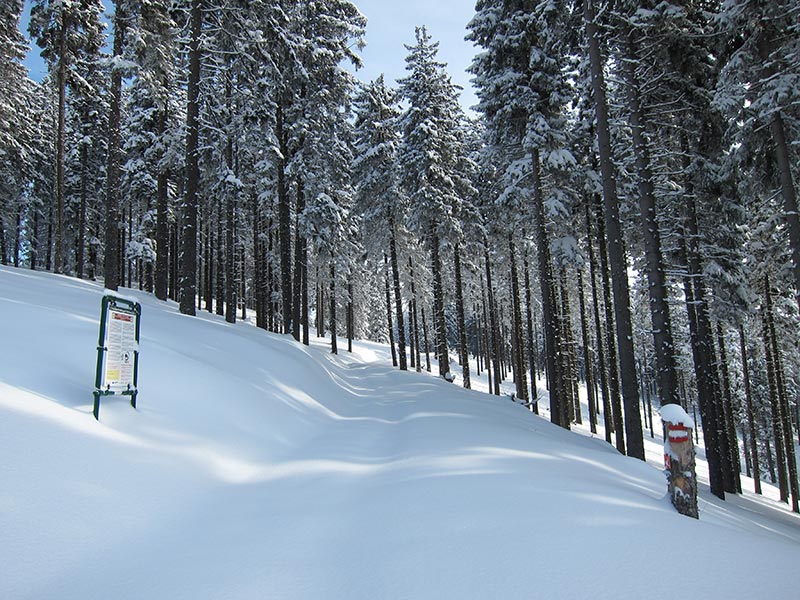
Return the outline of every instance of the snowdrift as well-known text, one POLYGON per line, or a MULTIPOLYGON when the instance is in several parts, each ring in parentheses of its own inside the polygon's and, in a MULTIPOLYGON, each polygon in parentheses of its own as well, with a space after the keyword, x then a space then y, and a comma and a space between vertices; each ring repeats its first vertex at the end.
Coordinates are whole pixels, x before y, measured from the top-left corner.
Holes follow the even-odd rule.
POLYGON ((0 598, 117 599, 277 598, 342 599, 419 598, 672 598, 686 594, 699 598, 789 597, 796 593, 800 538, 800 518, 747 495, 722 503, 703 495, 700 522, 677 515, 667 499, 664 476, 658 467, 621 456, 601 440, 564 431, 505 399, 459 388, 429 375, 392 370, 380 345, 361 342, 353 355, 330 356, 321 341, 309 348, 241 322, 233 326, 210 314, 191 318, 143 293, 125 290, 143 305, 138 409, 119 397, 102 399, 99 423, 91 415, 101 288, 100 284, 0 266, 0 598))

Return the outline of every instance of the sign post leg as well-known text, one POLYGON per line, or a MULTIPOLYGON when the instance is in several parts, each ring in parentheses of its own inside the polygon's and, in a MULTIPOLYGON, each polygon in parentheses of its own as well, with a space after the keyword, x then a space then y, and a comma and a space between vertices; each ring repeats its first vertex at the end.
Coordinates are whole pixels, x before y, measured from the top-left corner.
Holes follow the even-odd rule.
POLYGON ((99 421, 99 413, 100 397, 100 393, 97 391, 93 392, 94 398, 93 414, 95 418, 95 419, 99 421))

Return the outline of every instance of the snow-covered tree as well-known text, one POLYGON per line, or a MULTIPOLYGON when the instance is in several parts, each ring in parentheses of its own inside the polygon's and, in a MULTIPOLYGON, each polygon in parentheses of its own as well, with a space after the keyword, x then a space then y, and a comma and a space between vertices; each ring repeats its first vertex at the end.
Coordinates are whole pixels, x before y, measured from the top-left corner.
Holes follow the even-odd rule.
POLYGON ((103 27, 101 19, 103 8, 101 0, 74 0, 66 1, 36 0, 32 3, 29 30, 43 54, 57 91, 57 124, 54 162, 55 166, 54 231, 55 249, 53 267, 56 272, 64 272, 66 256, 65 211, 66 109, 68 87, 80 86, 81 78, 77 67, 86 48, 98 47, 98 41, 102 36, 103 27))
POLYGON ((177 45, 177 24, 170 13, 172 5, 172 0, 153 0, 140 4, 140 9, 135 13, 136 23, 130 32, 130 44, 133 58, 137 65, 136 77, 140 85, 147 90, 148 103, 147 112, 153 112, 154 125, 152 145, 144 150, 143 160, 148 164, 149 172, 156 180, 155 258, 154 289, 156 297, 162 300, 167 299, 169 246, 168 231, 168 185, 170 173, 180 169, 180 135, 176 135, 176 115, 180 114, 181 108, 175 94, 178 66, 176 57, 177 45))
POLYGON ((567 66, 560 11, 564 8, 552 3, 526 2, 504 2, 485 0, 476 4, 476 15, 469 25, 471 32, 468 37, 485 50, 477 55, 471 67, 480 102, 477 107, 486 119, 488 152, 494 157, 491 162, 502 166, 499 174, 500 188, 495 190, 499 204, 512 213, 531 198, 534 215, 539 279, 541 293, 548 379, 551 383, 551 421, 569 428, 570 417, 567 413, 565 386, 570 385, 560 365, 560 325, 557 312, 557 285, 551 258, 551 244, 554 237, 547 227, 550 220, 564 210, 564 189, 558 176, 575 162, 566 140, 566 110, 570 97, 565 70, 567 66))
POLYGON ((406 342, 403 303, 401 295, 398 240, 401 236, 407 208, 398 180, 397 155, 400 143, 399 124, 400 112, 394 92, 386 87, 382 75, 376 80, 361 87, 354 99, 355 117, 353 176, 356 194, 356 207, 361 214, 365 232, 364 238, 371 253, 384 254, 388 251, 398 335, 399 366, 401 370, 407 370, 406 342))
MULTIPOLYGON (((20 203, 24 181, 31 159, 31 141, 33 121, 29 105, 32 88, 22 63, 27 49, 27 44, 17 28, 23 8, 23 0, 13 0, 0 6, 0 78, 4 83, 0 92, 0 174, 2 181, 0 192, 0 260, 4 265, 9 261, 10 247, 17 245, 15 239, 20 236, 11 234, 15 228, 16 214, 24 207, 20 203)), ((18 262, 18 253, 15 249, 13 255, 18 262)))
POLYGON ((459 162, 464 146, 459 137, 459 124, 462 114, 458 101, 457 90, 445 69, 445 64, 437 60, 438 42, 433 42, 425 27, 417 27, 416 32, 416 44, 407 47, 406 68, 410 75, 400 80, 400 95, 410 103, 401 120, 403 138, 398 157, 401 170, 401 184, 409 202, 408 218, 409 226, 429 247, 433 279, 434 325, 439 372, 442 377, 451 378, 445 317, 445 304, 442 265, 442 244, 444 240, 458 238, 461 234, 459 215, 461 200, 458 183, 462 175, 459 171, 459 162))
POLYGON ((731 0, 722 3, 717 21, 732 50, 725 58, 715 99, 716 104, 729 115, 739 131, 732 132, 737 143, 746 142, 736 133, 746 133, 752 136, 765 125, 769 128, 777 181, 782 199, 792 257, 795 292, 800 306, 800 216, 797 205, 797 152, 792 149, 797 142, 800 94, 800 5, 793 0, 777 0, 773 2, 760 2, 752 0, 731 0))

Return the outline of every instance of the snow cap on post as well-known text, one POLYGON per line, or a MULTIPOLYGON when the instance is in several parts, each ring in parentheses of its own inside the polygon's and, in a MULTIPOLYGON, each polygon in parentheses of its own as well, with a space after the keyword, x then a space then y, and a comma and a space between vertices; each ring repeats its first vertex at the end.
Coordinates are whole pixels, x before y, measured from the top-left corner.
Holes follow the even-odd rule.
POLYGON ((660 412, 659 410, 663 422, 667 422, 675 424, 679 424, 684 426, 688 429, 695 430, 695 423, 691 416, 678 404, 668 404, 661 407, 660 412))

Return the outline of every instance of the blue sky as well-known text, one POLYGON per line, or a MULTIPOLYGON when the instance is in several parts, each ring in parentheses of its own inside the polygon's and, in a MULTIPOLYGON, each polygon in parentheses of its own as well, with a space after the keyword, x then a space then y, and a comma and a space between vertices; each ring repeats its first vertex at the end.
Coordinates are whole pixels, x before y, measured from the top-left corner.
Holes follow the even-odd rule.
POLYGON ((415 26, 425 25, 434 40, 440 43, 439 52, 440 60, 448 64, 448 70, 454 82, 464 88, 462 92, 462 105, 466 108, 473 106, 477 100, 469 82, 470 76, 464 71, 471 63, 476 50, 470 42, 465 42, 466 26, 474 13, 475 0, 405 0, 398 2, 383 0, 355 0, 355 4, 368 19, 366 38, 368 44, 362 54, 364 66, 357 74, 360 79, 371 80, 383 72, 389 84, 405 75, 405 58, 407 54, 404 44, 410 45, 415 42, 415 26))
MULTIPOLYGON (((426 25, 433 39, 440 43, 440 60, 448 64, 448 70, 454 82, 463 88, 461 100, 464 107, 468 108, 476 104, 477 100, 469 82, 470 77, 465 71, 475 53, 473 46, 464 40, 466 25, 474 13, 474 0, 404 0, 400 2, 389 0, 353 0, 357 7, 368 19, 366 38, 368 44, 362 54, 364 65, 356 74, 359 79, 370 80, 383 73, 388 83, 393 85, 396 79, 405 76, 405 58, 407 54, 404 44, 411 45, 415 41, 415 26, 426 25)), ((39 50, 34 43, 26 63, 33 79, 40 80, 46 72, 46 68, 39 55, 39 50)), ((27 30, 30 2, 26 0, 26 10, 19 28, 27 35, 27 30)), ((105 0, 107 6, 110 0, 105 0)))

